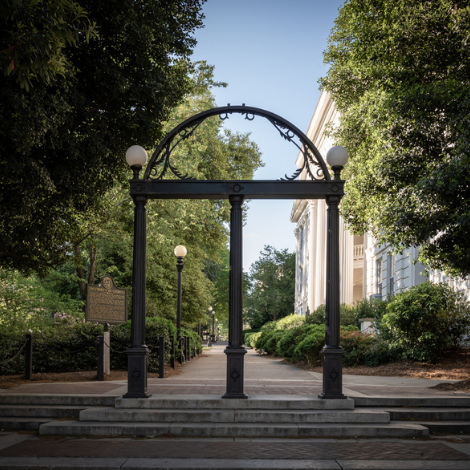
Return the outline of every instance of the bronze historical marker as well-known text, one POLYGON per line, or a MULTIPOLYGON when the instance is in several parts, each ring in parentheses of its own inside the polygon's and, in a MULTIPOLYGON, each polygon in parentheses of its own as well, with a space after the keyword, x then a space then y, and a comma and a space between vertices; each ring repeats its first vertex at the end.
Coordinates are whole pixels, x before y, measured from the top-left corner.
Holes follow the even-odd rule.
POLYGON ((115 287, 113 279, 109 276, 105 276, 99 285, 87 285, 86 321, 89 322, 115 324, 126 323, 128 310, 127 307, 127 293, 126 289, 122 289, 115 287))

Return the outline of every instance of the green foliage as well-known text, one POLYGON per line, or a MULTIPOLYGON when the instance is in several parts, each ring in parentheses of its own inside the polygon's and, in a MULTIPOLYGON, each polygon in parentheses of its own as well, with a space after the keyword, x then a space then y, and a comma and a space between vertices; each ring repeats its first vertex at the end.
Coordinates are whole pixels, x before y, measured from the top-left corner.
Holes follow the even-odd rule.
POLYGON ((364 365, 372 367, 384 364, 397 360, 401 357, 401 351, 398 347, 391 346, 379 336, 367 335, 357 331, 347 333, 343 331, 340 339, 342 347, 345 351, 343 362, 345 366, 351 366, 364 365))
POLYGON ((261 350, 268 352, 267 349, 267 344, 270 339, 277 333, 277 330, 272 329, 274 330, 269 330, 261 331, 261 333, 257 339, 255 343, 255 348, 261 350))
POLYGON ((301 326, 305 323, 305 317, 299 316, 301 315, 291 314, 281 319, 276 322, 276 327, 277 329, 286 330, 294 328, 301 326))
MULTIPOLYGON (((124 156, 126 149, 135 142, 150 150, 163 135, 163 122, 169 118, 170 112, 192 88, 190 56, 195 45, 194 31, 202 26, 201 0, 146 0, 135 2, 120 0, 106 0, 76 3, 59 0, 26 3, 13 0, 4 2, 0 17, 1 65, 5 67, 15 59, 15 73, 0 74, 0 213, 0 263, 2 267, 27 272, 33 270, 44 272, 62 262, 70 251, 70 243, 84 239, 87 231, 80 232, 85 220, 95 220, 109 202, 105 196, 119 178, 128 179, 129 171, 124 156), (22 75, 32 84, 29 92, 16 81, 22 75), (85 39, 91 24, 96 34, 85 39)), ((237 136, 225 138, 230 142, 244 140, 237 136)))
POLYGON ((470 306, 462 294, 456 292, 445 284, 435 284, 426 282, 411 288, 407 291, 396 295, 387 307, 387 313, 383 316, 381 326, 381 334, 390 340, 392 345, 404 350, 405 354, 412 359, 433 362, 447 349, 457 347, 470 326, 470 306))
MULTIPOLYGON (((213 282, 213 298, 212 305, 214 310, 217 314, 218 320, 222 319, 228 321, 229 303, 229 282, 230 274, 229 253, 228 246, 225 244, 219 253, 221 261, 214 261, 214 259, 207 259, 205 262, 205 267, 204 272, 209 279, 209 280, 213 282)), ((247 297, 248 293, 249 277, 247 273, 243 272, 243 298, 247 297)))
POLYGON ((17 0, 11 0, 2 4, 0 17, 4 20, 1 36, 2 49, 0 53, 0 67, 5 75, 15 77, 20 87, 28 91, 39 81, 51 86, 57 75, 73 77, 73 69, 67 55, 66 46, 77 46, 79 42, 88 42, 90 37, 97 37, 96 25, 91 23, 86 12, 79 3, 68 0, 54 0, 22 2, 17 0))
POLYGON ((420 261, 432 268, 445 270, 448 274, 465 276, 470 274, 470 247, 468 243, 470 227, 470 93, 470 56, 468 49, 470 25, 470 6, 467 0, 349 0, 340 8, 324 59, 330 66, 327 76, 321 79, 321 86, 330 93, 341 115, 341 127, 332 133, 337 143, 347 147, 350 158, 343 175, 347 182, 340 210, 350 230, 358 234, 370 231, 380 243, 388 243, 400 250, 410 246, 421 246, 420 261))
MULTIPOLYGON (((198 352, 196 351, 202 351, 202 340, 200 336, 198 335, 196 331, 185 328, 181 329, 183 337, 184 336, 189 336, 190 338, 190 346, 191 354, 194 354, 198 352)), ((173 328, 175 333, 171 332, 170 334, 175 336, 176 339, 176 329, 170 321, 169 326, 170 324, 173 332, 173 328)), ((170 359, 168 355, 168 362, 169 360, 170 359)), ((175 343, 175 347, 176 349, 176 345, 175 343)), ((168 340, 169 342, 169 337, 168 340)))
POLYGON ((312 312, 307 316, 306 317, 306 323, 308 324, 312 324, 325 325, 326 313, 326 306, 325 304, 321 304, 312 312))
MULTIPOLYGON (((182 290, 182 323, 189 327, 204 321, 208 306, 213 304, 218 320, 228 317, 228 260, 226 223, 229 219, 229 209, 225 201, 201 200, 150 200, 147 205, 147 292, 146 315, 174 320, 176 313, 177 275, 174 247, 183 243, 188 250, 184 265, 182 290)), ((81 306, 86 299, 86 283, 97 283, 106 275, 112 276, 117 286, 131 291, 132 281, 134 204, 128 193, 128 181, 122 181, 115 184, 101 200, 98 212, 91 212, 81 218, 67 246, 74 256, 54 270, 45 271, 45 277, 35 283, 45 288, 35 294, 32 309, 42 306, 41 298, 50 299, 59 292, 64 301, 68 299, 69 309, 58 305, 55 310, 50 309, 50 318, 55 312, 77 313, 70 310, 71 303, 81 306)), ((223 135, 222 121, 218 119, 201 125, 191 139, 190 145, 185 141, 181 149, 175 149, 174 157, 177 167, 185 173, 195 169, 190 165, 198 165, 196 177, 230 179, 236 178, 251 179, 256 168, 261 165, 260 152, 245 134, 223 135)), ((219 85, 213 81, 214 67, 199 63, 191 79, 194 91, 186 96, 184 102, 172 111, 170 121, 165 126, 165 131, 195 113, 216 106, 210 88, 219 85)), ((12 278, 9 284, 17 282, 12 278)))
POLYGON ((294 358, 295 354, 295 350, 298 345, 305 337, 310 335, 316 328, 316 326, 310 326, 306 327, 302 325, 285 331, 283 335, 278 342, 276 351, 277 355, 290 359, 294 358))
POLYGON ((277 322, 275 321, 271 321, 262 325, 260 329, 262 331, 268 331, 276 329, 277 325, 277 322))
MULTIPOLYGON (((54 325, 36 331, 33 335, 33 373, 46 372, 69 372, 97 369, 97 336, 104 334, 102 325, 87 323, 67 315, 56 316, 54 325)), ((165 339, 165 361, 170 362, 170 335, 176 335, 176 329, 172 323, 163 319, 154 318, 146 320, 146 343, 149 348, 148 368, 149 372, 158 372, 159 337, 163 335, 165 339)), ((131 330, 129 323, 111 327, 110 331, 111 363, 111 369, 127 369, 127 355, 123 352, 129 347, 131 330)), ((24 334, 18 331, 14 333, 0 328, 0 353, 2 358, 8 359, 14 356, 24 342, 24 334)), ((22 373, 24 369, 24 351, 14 360, 6 364, 0 365, 0 374, 7 374, 22 373)), ((191 336, 194 345, 201 347, 201 341, 195 332, 182 329, 183 334, 191 336)))
MULTIPOLYGON (((340 326, 347 326, 351 325, 357 327, 359 318, 364 318, 360 316, 360 310, 359 303, 353 306, 342 303, 340 306, 340 326)), ((324 325, 326 317, 326 305, 322 304, 315 309, 312 313, 307 316, 305 320, 307 324, 313 324, 324 325)))
POLYGON ((243 330, 244 343, 247 344, 248 344, 249 338, 252 334, 258 333, 260 331, 257 329, 247 329, 243 330))
POLYGON ((270 246, 265 246, 259 259, 250 267, 250 276, 251 284, 246 302, 250 324, 252 328, 259 328, 268 321, 275 321, 292 313, 294 309, 295 293, 295 253, 290 253, 285 249, 279 251, 270 246))
POLYGON ((325 329, 324 325, 308 325, 308 333, 297 345, 294 350, 293 359, 296 360, 304 360, 310 364, 314 363, 320 359, 320 352, 325 344, 325 329))
POLYGON ((256 343, 260 337, 262 333, 261 330, 260 332, 256 332, 248 333, 245 337, 245 344, 253 348, 256 348, 256 343))
POLYGON ((48 288, 46 281, 35 276, 26 277, 17 271, 8 271, 0 269, 0 328, 4 331, 23 334, 38 331, 54 324, 54 315, 58 313, 72 317, 83 318, 82 307, 83 305, 81 301, 71 298, 69 294, 48 288))

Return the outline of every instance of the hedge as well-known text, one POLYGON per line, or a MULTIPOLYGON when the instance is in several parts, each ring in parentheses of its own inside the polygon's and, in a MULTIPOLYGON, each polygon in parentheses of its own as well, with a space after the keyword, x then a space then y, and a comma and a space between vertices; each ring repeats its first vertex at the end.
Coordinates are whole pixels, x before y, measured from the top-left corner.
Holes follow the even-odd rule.
MULTIPOLYGON (((78 322, 68 322, 63 324, 59 322, 55 327, 47 329, 33 336, 33 373, 46 372, 69 372, 97 369, 97 337, 103 334, 103 326, 95 324, 78 322)), ((163 335, 165 339, 165 362, 169 363, 171 351, 170 335, 176 336, 176 327, 168 320, 157 318, 146 318, 146 344, 149 348, 148 365, 148 372, 158 372, 159 354, 159 337, 163 335)), ((127 369, 127 355, 123 352, 129 347, 131 340, 131 327, 130 321, 125 324, 110 327, 111 369, 127 369)), ((0 332, 0 356, 4 361, 14 356, 25 341, 25 335, 0 332)), ((0 365, 0 375, 24 373, 24 351, 17 358, 12 361, 0 365)), ((202 350, 202 341, 195 331, 182 328, 182 335, 191 337, 191 350, 202 350)), ((175 344, 177 355, 179 352, 178 345, 175 344)))

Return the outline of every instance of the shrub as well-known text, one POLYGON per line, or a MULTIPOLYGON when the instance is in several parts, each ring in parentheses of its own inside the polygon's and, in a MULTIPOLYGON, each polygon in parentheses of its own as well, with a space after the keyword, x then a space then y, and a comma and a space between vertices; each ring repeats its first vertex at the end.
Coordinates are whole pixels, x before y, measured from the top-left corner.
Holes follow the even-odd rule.
POLYGON ((244 343, 244 344, 248 344, 249 340, 249 337, 253 334, 259 332, 259 329, 245 329, 244 331, 243 329, 244 343))
MULTIPOLYGON (((97 366, 97 336, 103 335, 103 326, 74 320, 67 317, 59 319, 57 323, 52 327, 39 331, 33 335, 33 372, 70 372, 84 370, 94 370, 97 366)), ((169 362, 170 352, 170 343, 169 336, 177 334, 174 325, 168 320, 157 318, 146 318, 146 343, 150 351, 148 363, 150 372, 158 372, 158 342, 161 335, 165 336, 165 359, 169 362)), ((123 352, 130 346, 130 321, 125 324, 114 326, 110 329, 111 369, 127 369, 127 355, 123 352)), ((13 357, 24 342, 25 337, 22 333, 14 334, 2 332, 0 336, 0 356, 6 359, 13 357)), ((22 352, 16 359, 0 366, 0 374, 12 374, 24 372, 24 353, 22 352)), ((183 334, 189 334, 198 337, 195 332, 183 330, 183 334)), ((193 341, 198 341, 195 337, 193 341)))
POLYGON ((247 337, 247 339, 245 343, 246 344, 251 347, 254 348, 256 347, 256 343, 260 336, 261 336, 262 332, 257 332, 255 333, 250 333, 247 337))
MULTIPOLYGON (((343 302, 340 306, 340 325, 345 326, 351 325, 358 326, 358 320, 359 318, 356 310, 354 306, 348 305, 343 302)), ((311 324, 324 325, 326 317, 326 305, 322 304, 315 309, 312 313, 307 316, 306 321, 307 324, 311 324)))
POLYGON ((305 336, 305 327, 301 326, 299 327, 287 330, 278 341, 276 353, 278 356, 282 356, 286 358, 292 358, 296 347, 300 342, 299 338, 305 336))
POLYGON ((341 345, 345 352, 343 360, 344 365, 349 366, 366 365, 371 367, 392 362, 400 357, 400 350, 391 346, 380 338, 375 336, 363 334, 359 331, 345 332, 343 330, 340 339, 341 345))
POLYGON ((326 313, 326 306, 327 305, 323 304, 319 306, 318 306, 312 313, 307 316, 306 321, 307 324, 310 324, 325 325, 326 313))
POLYGON ((293 314, 291 314, 281 319, 276 322, 276 329, 285 330, 296 328, 304 324, 305 322, 305 317, 299 315, 293 314))
POLYGON ((295 348, 292 357, 293 360, 305 360, 310 364, 316 361, 320 358, 320 352, 325 343, 325 329, 324 325, 312 325, 304 329, 305 333, 303 337, 295 348))
POLYGON ((281 330, 269 330, 267 331, 262 331, 260 335, 255 344, 256 349, 262 349, 269 354, 274 354, 276 351, 277 343, 281 337, 285 332, 281 330))
POLYGON ((272 321, 264 324, 260 329, 260 331, 266 331, 275 330, 276 328, 276 324, 277 322, 272 321))
POLYGON ((283 330, 274 330, 274 331, 270 338, 266 341, 264 350, 269 354, 273 354, 276 355, 277 351, 277 346, 279 341, 285 333, 285 331, 283 330))
POLYGON ((464 298, 462 294, 456 292, 445 284, 434 284, 430 282, 426 282, 411 288, 407 291, 396 295, 387 307, 387 312, 382 318, 382 326, 381 335, 390 338, 392 345, 403 349, 406 355, 412 359, 433 362, 437 360, 444 350, 458 346, 462 338, 466 333, 470 324, 470 305, 464 298))

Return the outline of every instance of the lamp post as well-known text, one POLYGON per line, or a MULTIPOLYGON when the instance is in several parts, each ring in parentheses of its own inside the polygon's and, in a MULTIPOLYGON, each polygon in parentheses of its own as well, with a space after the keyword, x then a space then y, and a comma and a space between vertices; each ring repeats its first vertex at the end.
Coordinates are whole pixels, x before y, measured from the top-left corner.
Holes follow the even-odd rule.
POLYGON ((214 344, 215 340, 215 313, 213 310, 212 315, 212 327, 211 340, 214 344))
MULTIPOLYGON (((131 340, 131 345, 126 351, 128 355, 128 391, 123 398, 146 398, 150 396, 147 392, 147 361, 148 349, 145 343, 145 312, 146 290, 146 223, 147 219, 146 206, 149 197, 144 194, 132 195, 135 204, 134 217, 134 237, 133 260, 131 340)), ((142 168, 147 163, 147 152, 142 147, 135 145, 126 150, 126 160, 133 172, 131 183, 140 181, 139 174, 142 168)))
POLYGON ((207 328, 208 334, 208 346, 212 346, 211 337, 211 319, 213 308, 210 306, 208 309, 208 330, 207 328))
POLYGON ((178 273, 177 296, 177 314, 176 318, 177 326, 177 333, 178 343, 180 347, 181 352, 180 357, 180 364, 183 360, 182 356, 181 331, 181 308, 182 286, 182 272, 184 265, 184 258, 187 253, 187 249, 183 245, 179 245, 175 248, 174 253, 177 258, 177 263, 176 265, 178 273))
MULTIPOLYGON (((330 399, 346 398, 342 393, 342 361, 344 350, 339 346, 340 324, 340 294, 339 271, 339 204, 341 200, 341 195, 331 195, 326 197, 327 209, 327 250, 326 276, 327 280, 326 299, 325 345, 321 352, 324 358, 323 375, 323 391, 318 397, 330 399)), ((348 152, 343 146, 331 147, 327 154, 327 162, 334 172, 333 185, 336 180, 341 182, 340 175, 341 171, 348 161, 348 152)))

